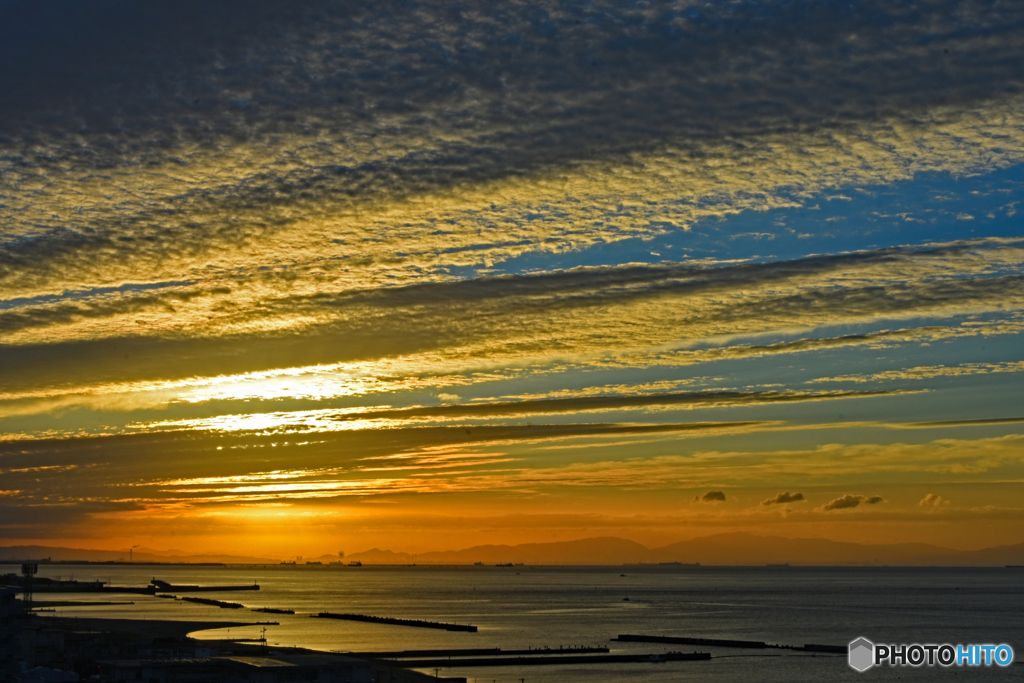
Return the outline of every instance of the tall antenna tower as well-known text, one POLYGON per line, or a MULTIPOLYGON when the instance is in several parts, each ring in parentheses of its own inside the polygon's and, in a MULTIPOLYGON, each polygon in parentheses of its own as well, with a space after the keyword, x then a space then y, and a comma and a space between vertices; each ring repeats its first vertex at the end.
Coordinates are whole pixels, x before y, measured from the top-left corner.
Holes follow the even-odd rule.
POLYGON ((33 577, 38 571, 38 563, 22 563, 23 587, 24 614, 27 616, 31 614, 33 594, 32 592, 33 584, 33 577))

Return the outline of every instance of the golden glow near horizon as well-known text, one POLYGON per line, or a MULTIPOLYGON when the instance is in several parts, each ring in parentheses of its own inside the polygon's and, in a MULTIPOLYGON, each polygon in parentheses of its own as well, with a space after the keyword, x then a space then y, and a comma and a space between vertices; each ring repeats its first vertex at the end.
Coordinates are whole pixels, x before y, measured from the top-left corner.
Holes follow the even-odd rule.
POLYGON ((1003 8, 1000 22, 963 14, 952 1, 909 12, 878 7, 872 16, 834 6, 824 18, 810 2, 707 5, 686 0, 663 7, 539 3, 533 14, 471 2, 461 13, 344 2, 226 21, 214 37, 199 14, 166 15, 159 36, 123 17, 106 17, 136 39, 115 49, 85 28, 21 30, 31 68, 0 67, 0 363, 0 543, 120 548, 136 545, 276 557, 378 547, 431 549, 615 535, 654 544, 726 531, 885 542, 922 541, 963 549, 1024 541, 1024 391, 1024 95, 1020 55, 1024 10, 1003 8))

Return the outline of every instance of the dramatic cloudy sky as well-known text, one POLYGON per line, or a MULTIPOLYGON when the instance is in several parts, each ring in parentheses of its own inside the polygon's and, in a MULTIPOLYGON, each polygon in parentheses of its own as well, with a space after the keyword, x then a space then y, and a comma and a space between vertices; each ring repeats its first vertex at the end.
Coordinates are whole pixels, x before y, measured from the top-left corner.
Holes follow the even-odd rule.
POLYGON ((615 535, 654 545, 728 530, 877 542, 920 541, 970 548, 1024 541, 1024 5, 1015 1, 679 0, 675 2, 474 2, 1 0, 0 5, 0 541, 117 549, 133 546, 288 555, 383 547, 418 550, 615 535))

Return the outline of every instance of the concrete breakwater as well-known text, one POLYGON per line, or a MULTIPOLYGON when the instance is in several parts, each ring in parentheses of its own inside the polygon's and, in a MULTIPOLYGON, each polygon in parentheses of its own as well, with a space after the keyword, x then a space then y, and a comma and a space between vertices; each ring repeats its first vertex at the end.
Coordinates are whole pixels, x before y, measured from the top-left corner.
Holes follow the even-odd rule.
POLYGON ((581 647, 563 648, 540 648, 509 650, 498 648, 460 649, 430 650, 410 650, 379 652, 343 652, 354 657, 374 659, 441 658, 445 657, 520 656, 560 656, 572 654, 597 653, 609 653, 609 647, 581 647))
POLYGON ((219 607, 219 608, 240 609, 245 606, 238 603, 233 603, 206 598, 188 597, 180 597, 172 595, 163 594, 159 594, 154 597, 180 601, 219 607))
POLYGON ((341 614, 325 612, 310 616, 317 618, 325 618, 385 624, 437 629, 452 631, 477 632, 477 626, 404 619, 353 614, 341 614))
POLYGON ((496 656, 502 653, 501 648, 475 648, 471 649, 431 650, 376 651, 355 652, 351 651, 335 651, 340 654, 365 659, 392 659, 425 658, 484 656, 496 656))
POLYGON ((212 599, 192 597, 183 597, 175 599, 188 602, 207 605, 230 609, 240 609, 245 606, 241 604, 222 601, 212 599))
POLYGON ((848 646, 825 645, 821 644, 806 644, 801 648, 794 648, 796 649, 808 652, 812 652, 847 655, 848 653, 848 646))
POLYGON ((209 592, 232 591, 257 591, 261 589, 257 583, 250 585, 202 586, 194 585, 177 585, 154 578, 150 582, 152 590, 168 591, 191 592, 209 592))
POLYGON ((621 634, 613 641, 677 644, 712 646, 739 648, 761 649, 769 647, 764 641, 755 641, 720 639, 641 635, 621 634))
POLYGON ((613 639, 614 641, 697 645, 721 647, 753 649, 782 649, 829 654, 846 654, 847 646, 813 644, 806 644, 801 646, 770 644, 763 641, 756 641, 686 637, 622 634, 613 639))
POLYGON ((711 659, 711 654, 696 652, 690 653, 670 652, 661 654, 593 654, 575 655, 555 654, 544 656, 496 657, 482 657, 447 659, 421 659, 404 660, 400 662, 403 667, 420 668, 447 667, 477 667, 500 666, 506 667, 571 664, 594 664, 642 662, 658 663, 672 661, 706 661, 711 659))

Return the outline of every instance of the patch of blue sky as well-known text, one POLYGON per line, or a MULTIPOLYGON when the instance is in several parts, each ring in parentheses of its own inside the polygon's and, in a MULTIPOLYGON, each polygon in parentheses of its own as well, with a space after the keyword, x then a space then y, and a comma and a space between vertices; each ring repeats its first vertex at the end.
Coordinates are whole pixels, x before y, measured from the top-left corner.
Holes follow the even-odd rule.
MULTIPOLYGON (((752 420, 780 420, 795 426, 807 426, 854 422, 875 423, 880 425, 1022 417, 1021 412, 1014 397, 1019 397, 1020 375, 1006 375, 987 376, 982 382, 975 376, 944 378, 941 383, 919 385, 912 388, 926 390, 913 394, 886 395, 784 404, 768 404, 699 409, 688 412, 684 421, 752 420)), ((931 428, 940 431, 923 440, 942 438, 982 438, 981 428, 990 434, 1022 433, 1022 424, 1004 424, 931 428)), ((882 442, 907 442, 918 434, 915 429, 888 429, 881 427, 875 440, 882 442)), ((646 417, 669 422, 680 419, 680 414, 667 411, 663 413, 645 413, 646 417)), ((819 432, 818 443, 829 443, 835 439, 832 432, 819 432)), ((604 414, 604 419, 614 421, 613 417, 604 414)))
MULTIPOLYGON (((583 250, 560 253, 533 251, 495 265, 487 273, 524 274, 584 266, 615 266, 631 263, 683 262, 695 259, 770 261, 799 259, 810 255, 858 251, 990 237, 1023 237, 1024 164, 977 175, 955 176, 942 172, 920 173, 913 179, 889 184, 832 190, 807 197, 793 192, 784 197, 800 203, 801 207, 742 212, 721 218, 705 219, 685 230, 669 225, 653 226, 667 229, 665 233, 650 239, 635 238, 594 246, 583 250)), ((481 272, 480 268, 452 269, 452 275, 468 277, 481 272)))
MULTIPOLYGON (((618 385, 641 385, 649 383, 677 383, 672 389, 661 385, 660 391, 744 390, 853 391, 888 389, 914 390, 976 386, 981 390, 990 381, 1004 387, 1019 387, 1024 373, 994 373, 985 371, 955 377, 905 378, 880 381, 868 378, 875 374, 926 366, 954 368, 968 364, 1004 364, 1024 360, 1019 334, 1001 334, 936 340, 929 343, 914 341, 889 341, 877 346, 845 346, 763 356, 722 359, 686 365, 641 367, 576 369, 534 374, 459 387, 450 391, 459 395, 461 402, 527 395, 545 395, 552 387, 571 392, 608 386, 604 394, 616 394, 618 385), (867 381, 852 380, 821 382, 822 378, 854 375, 867 381)), ((992 410, 1002 417, 1012 416, 1014 401, 995 405, 984 396, 970 404, 975 418, 987 417, 992 410)), ((888 329, 935 324, 940 320, 901 321, 903 325, 869 325, 829 330, 838 334, 857 334, 874 329, 888 329)), ((810 335, 780 335, 772 338, 771 343, 806 338, 810 335)), ((944 420, 961 410, 959 398, 947 407, 953 411, 944 420)), ((396 397, 388 402, 405 403, 411 396, 396 397)), ((963 318, 941 321, 955 326, 963 318)), ((997 319, 993 316, 975 316, 971 319, 997 319)), ((923 414, 913 419, 932 419, 923 414)), ((829 337, 819 332, 814 337, 829 337)), ((767 343, 762 337, 757 343, 767 343)))
MULTIPOLYGON (((806 427, 850 423, 872 423, 866 427, 878 431, 877 442, 907 442, 919 436, 917 429, 890 429, 884 425, 903 425, 939 421, 980 420, 1023 417, 1012 397, 1019 396, 1020 377, 1007 374, 987 377, 983 382, 972 376, 944 378, 938 384, 913 387, 926 390, 918 393, 853 397, 790 403, 760 403, 699 407, 673 406, 525 415, 515 417, 459 418, 458 424, 582 424, 601 423, 686 424, 702 422, 779 421, 794 426, 806 427)), ((937 438, 978 438, 984 433, 971 430, 983 430, 987 434, 1021 433, 1022 424, 1006 423, 985 425, 938 427, 943 433, 920 439, 925 441, 937 438)), ((817 431, 816 443, 830 443, 836 439, 830 431, 817 431)), ((783 441, 790 442, 788 431, 785 438, 764 449, 771 450, 783 441)))
MULTIPOLYGON (((1022 360, 1019 350, 1020 340, 1015 334, 1001 337, 948 340, 925 346, 918 343, 893 344, 884 348, 862 347, 847 347, 759 357, 727 359, 686 366, 595 370, 512 380, 502 383, 500 388, 509 394, 543 392, 545 387, 557 386, 561 389, 578 390, 594 387, 661 382, 678 382, 677 390, 705 390, 715 388, 729 390, 781 390, 818 391, 928 388, 938 382, 938 378, 879 381, 871 380, 870 375, 925 366, 940 366, 954 368, 968 364, 991 364, 1010 363, 1022 360), (818 381, 824 378, 855 376, 864 381, 818 381)), ((478 393, 485 397, 499 386, 480 386, 459 390, 460 397, 469 398, 478 393)), ((1015 378, 1018 385, 1024 378, 1024 373, 1002 373, 1000 377, 1015 378)), ((994 374, 978 375, 991 380, 994 374)))

